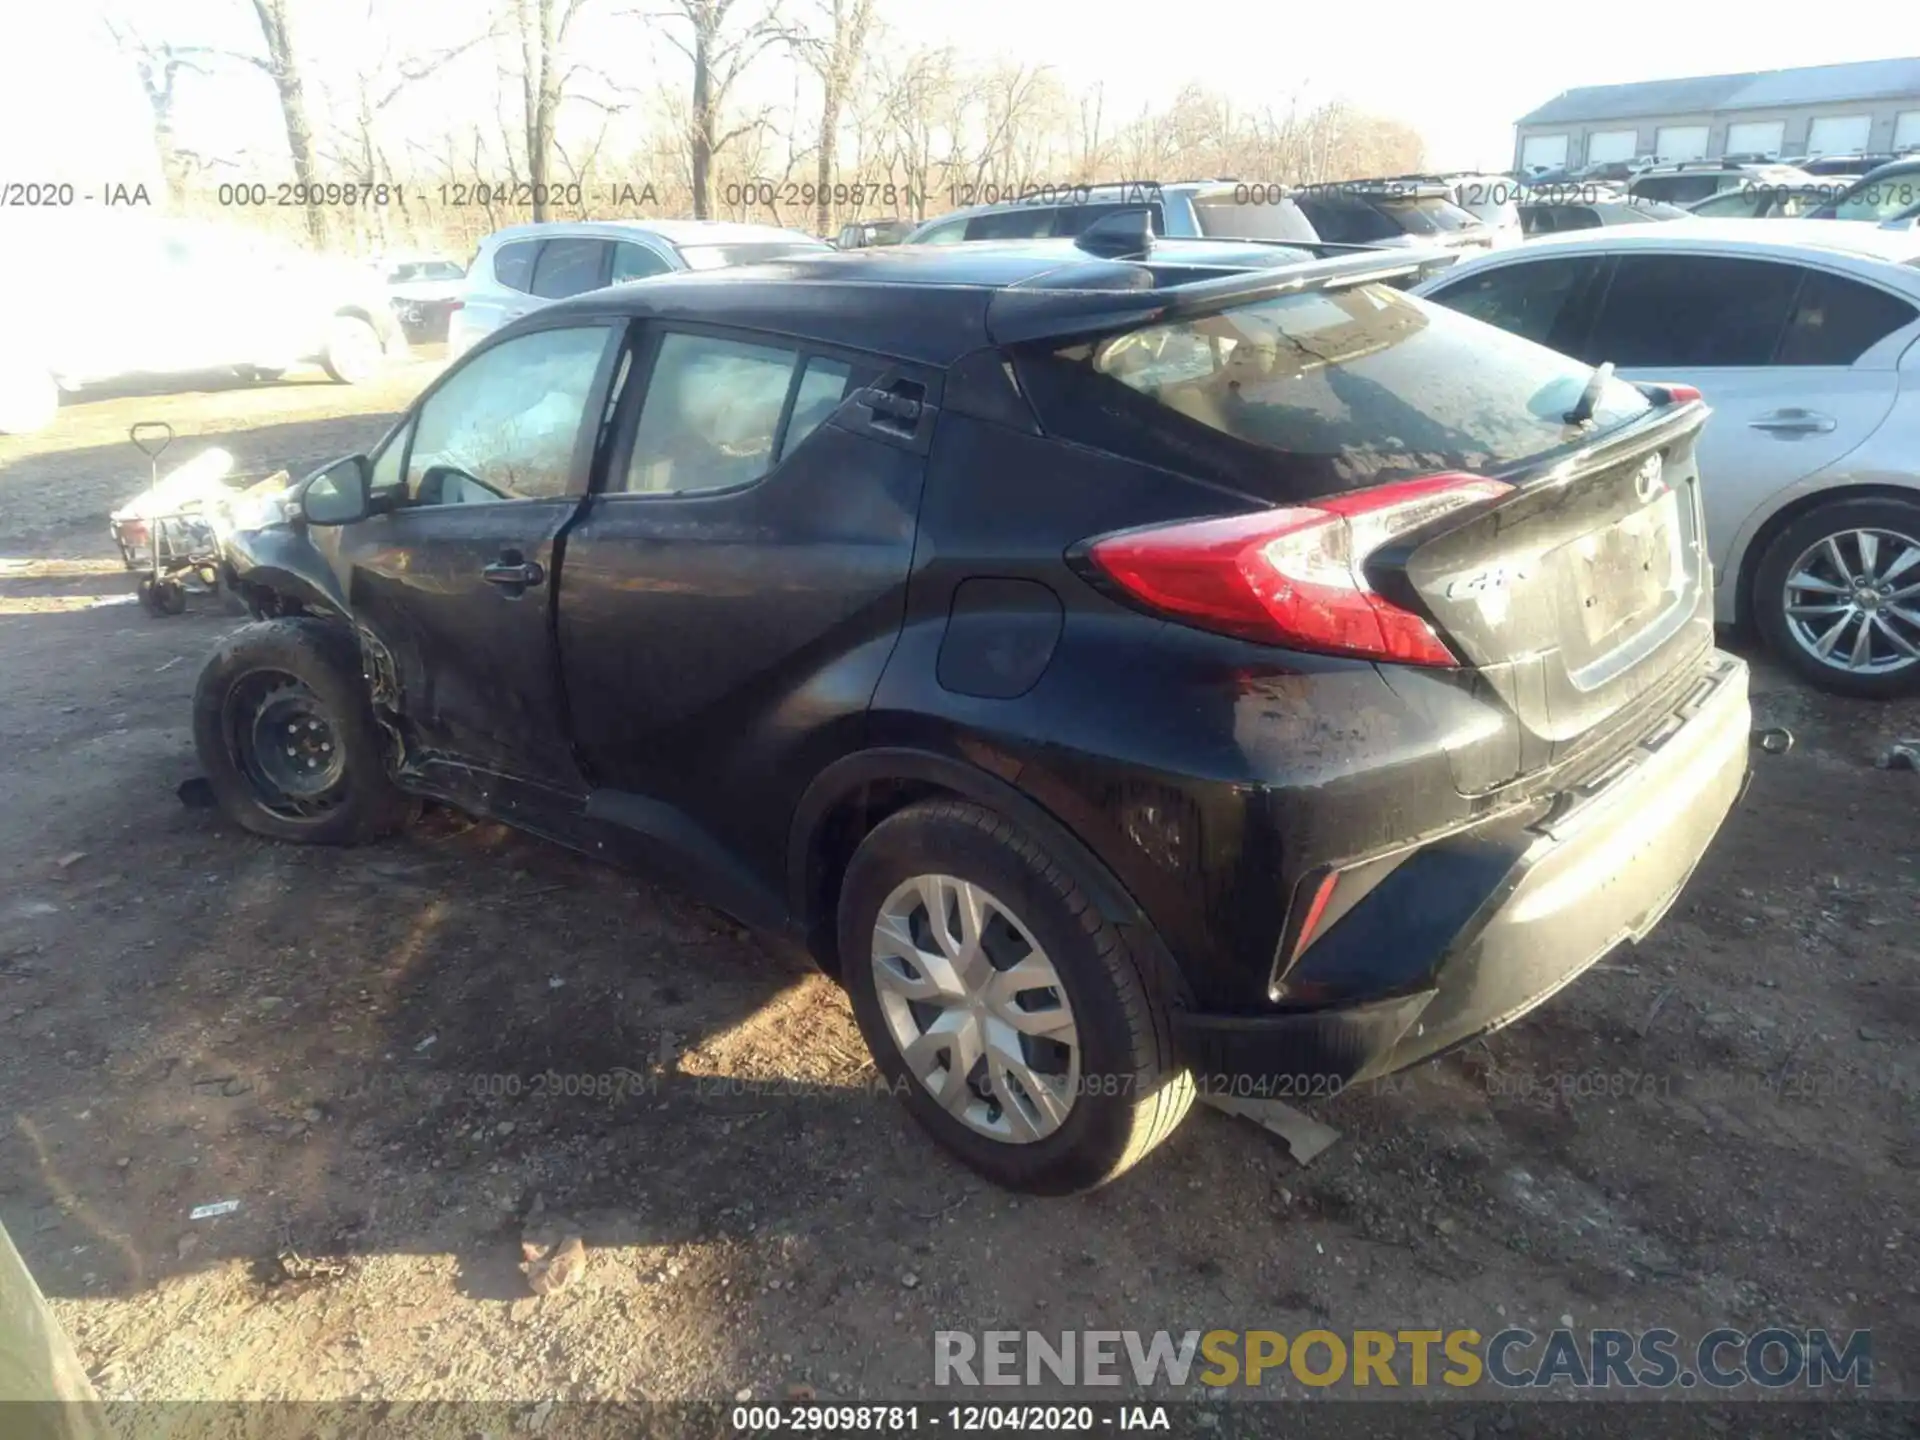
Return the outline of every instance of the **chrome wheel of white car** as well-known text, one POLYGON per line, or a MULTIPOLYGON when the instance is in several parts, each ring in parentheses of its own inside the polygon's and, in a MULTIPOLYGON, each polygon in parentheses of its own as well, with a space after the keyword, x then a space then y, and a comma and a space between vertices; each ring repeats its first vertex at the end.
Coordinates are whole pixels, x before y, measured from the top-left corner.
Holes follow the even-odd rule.
POLYGON ((60 392, 53 378, 44 371, 29 367, 17 369, 0 369, 0 433, 20 435, 35 433, 51 424, 58 413, 60 392))
POLYGON ((1920 497, 1882 494, 1837 496, 1794 516, 1768 543, 1751 578, 1751 615, 1773 653, 1817 688, 1872 699, 1920 693, 1920 497))
POLYGON ((348 384, 362 383, 378 372, 384 359, 384 347, 374 328, 364 320, 350 316, 339 316, 333 321, 323 362, 325 370, 336 381, 348 384))
POLYGON ((974 1131, 1005 1143, 1030 1144, 1057 1131, 1073 1106, 1080 1075, 1080 1040, 1065 986, 1048 955, 1005 902, 981 886, 945 874, 915 875, 895 888, 881 908, 874 928, 872 958, 875 987, 892 1038, 911 1072, 946 1111, 974 1131))
POLYGON ((1920 662, 1920 543, 1908 535, 1874 528, 1845 530, 1830 534, 1805 549, 1790 567, 1784 583, 1783 606, 1790 635, 1808 654, 1825 664, 1857 674, 1874 675, 1906 669, 1920 662))

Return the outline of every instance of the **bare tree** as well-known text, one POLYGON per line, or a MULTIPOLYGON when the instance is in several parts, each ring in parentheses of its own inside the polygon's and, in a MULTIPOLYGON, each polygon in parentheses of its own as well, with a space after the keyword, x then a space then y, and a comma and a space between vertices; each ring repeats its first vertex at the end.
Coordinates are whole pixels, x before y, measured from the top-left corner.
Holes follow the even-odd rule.
POLYGON ((183 46, 164 41, 149 41, 138 34, 131 25, 108 18, 104 25, 116 46, 133 60, 150 108, 155 148, 170 205, 177 210, 186 200, 188 187, 197 159, 181 149, 176 138, 173 116, 178 80, 183 71, 205 76, 210 73, 205 63, 215 52, 205 46, 183 46))
POLYGON ((729 28, 742 0, 666 0, 667 8, 653 17, 674 26, 684 21, 688 32, 683 36, 670 29, 663 31, 669 42, 692 62, 693 71, 686 137, 694 218, 711 219, 713 208, 713 170, 715 157, 731 142, 766 122, 762 114, 723 132, 719 128, 729 94, 744 71, 771 45, 794 40, 794 33, 777 19, 778 0, 773 0, 749 22, 729 28))
POLYGON ((832 196, 838 139, 849 93, 857 79, 874 18, 876 0, 815 0, 821 23, 819 32, 805 37, 796 49, 820 80, 822 95, 816 171, 815 219, 817 231, 823 235, 830 233, 833 222, 832 196))
POLYGON ((549 219, 551 160, 555 150, 557 120, 573 77, 590 67, 579 65, 565 67, 565 48, 569 32, 589 0, 511 0, 514 37, 518 42, 523 111, 522 134, 534 221, 549 219))
POLYGON ((266 51, 265 57, 240 52, 233 56, 267 73, 275 86, 296 181, 304 200, 307 231, 316 245, 324 247, 327 239, 326 215, 316 185, 315 146, 295 32, 291 16, 292 0, 250 0, 266 51))
MULTIPOLYGON (((423 54, 394 56, 390 43, 383 46, 371 63, 356 66, 352 92, 352 109, 339 155, 342 170, 361 186, 369 188, 397 179, 380 140, 381 118, 407 91, 496 35, 497 23, 490 22, 487 28, 454 45, 423 54)), ((388 243, 388 207, 377 205, 364 209, 381 244, 388 243)), ((381 0, 367 0, 363 34, 374 34, 381 0)), ((403 211, 405 193, 400 189, 403 211)))

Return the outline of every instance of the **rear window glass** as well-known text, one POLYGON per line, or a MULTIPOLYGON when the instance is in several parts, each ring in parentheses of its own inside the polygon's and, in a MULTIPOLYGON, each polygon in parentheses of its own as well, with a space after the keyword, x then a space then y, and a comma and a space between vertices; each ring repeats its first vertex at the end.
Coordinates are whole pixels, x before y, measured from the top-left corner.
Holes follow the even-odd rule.
POLYGON ((1920 170, 1881 179, 1868 178, 1856 186, 1838 203, 1836 214, 1838 219, 1881 221, 1891 219, 1908 209, 1920 204, 1920 170))
POLYGON ((1471 228, 1477 223, 1473 215, 1447 199, 1436 197, 1411 199, 1380 199, 1373 203, 1390 217, 1405 233, 1415 234, 1449 233, 1471 228))
POLYGON ((1397 238, 1405 232, 1383 211, 1364 203, 1350 200, 1314 197, 1301 200, 1300 207, 1323 240, 1336 243, 1370 243, 1397 238))
POLYGON ((1282 198, 1276 203, 1232 203, 1231 199, 1215 200, 1196 198, 1193 203, 1200 233, 1207 238, 1312 241, 1324 238, 1299 204, 1289 198, 1282 198))
MULTIPOLYGON (((1067 348, 1021 355, 1021 376, 1049 432, 1175 471, 1226 482, 1255 495, 1299 499, 1445 470, 1497 468, 1562 445, 1575 436, 1562 417, 1578 400, 1592 372, 1564 356, 1382 285, 1283 296, 1067 348)), ((1639 390, 1615 380, 1605 388, 1595 420, 1604 429, 1647 410, 1639 390)))

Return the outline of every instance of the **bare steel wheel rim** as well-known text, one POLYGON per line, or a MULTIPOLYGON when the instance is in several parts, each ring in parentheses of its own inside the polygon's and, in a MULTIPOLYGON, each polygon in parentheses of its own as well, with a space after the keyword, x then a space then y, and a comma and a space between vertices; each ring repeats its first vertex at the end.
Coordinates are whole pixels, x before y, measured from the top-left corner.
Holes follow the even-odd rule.
POLYGON ((1061 976, 1028 928, 1003 901, 979 885, 943 874, 910 877, 886 898, 875 922, 872 959, 877 996, 891 1036, 908 1068, 941 1106, 967 1127, 994 1140, 1025 1145, 1048 1137, 1065 1122, 1080 1086, 1080 1050, 1076 1023, 1061 976))
POLYGON ((284 819, 305 822, 321 820, 346 798, 346 752, 331 712, 308 685, 294 676, 274 671, 255 671, 231 688, 223 705, 222 731, 231 759, 257 804, 284 819))
POLYGON ((1899 672, 1920 661, 1920 540, 1882 528, 1840 530, 1809 546, 1789 569, 1782 593, 1787 628, 1797 644, 1821 663, 1844 672, 1866 675, 1899 672))

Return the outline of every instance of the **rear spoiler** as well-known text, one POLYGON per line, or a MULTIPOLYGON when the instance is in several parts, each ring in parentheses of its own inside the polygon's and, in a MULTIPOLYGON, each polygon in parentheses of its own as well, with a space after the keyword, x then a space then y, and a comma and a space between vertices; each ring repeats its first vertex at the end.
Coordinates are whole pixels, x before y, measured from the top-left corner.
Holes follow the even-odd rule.
MULTIPOLYGON (((1229 307, 1288 294, 1343 288, 1371 283, 1390 283, 1402 288, 1458 262, 1454 251, 1379 247, 1328 242, 1261 241, 1256 243, 1308 251, 1322 257, 1295 265, 1217 275, 1180 284, 1125 290, 1009 287, 994 293, 985 316, 989 339, 996 345, 1070 341, 1143 325, 1205 315, 1229 307)), ((1134 227, 1124 232, 1114 223, 1130 219, 1135 212, 1123 212, 1103 220, 1080 237, 1079 248, 1114 259, 1153 260, 1156 238, 1134 227), (1133 249, 1119 249, 1121 234, 1130 238, 1133 249)), ((1177 264, 1177 241, 1165 258, 1177 264)))

